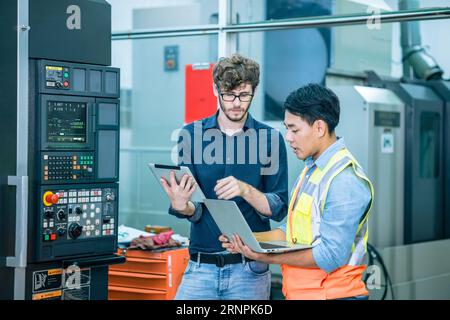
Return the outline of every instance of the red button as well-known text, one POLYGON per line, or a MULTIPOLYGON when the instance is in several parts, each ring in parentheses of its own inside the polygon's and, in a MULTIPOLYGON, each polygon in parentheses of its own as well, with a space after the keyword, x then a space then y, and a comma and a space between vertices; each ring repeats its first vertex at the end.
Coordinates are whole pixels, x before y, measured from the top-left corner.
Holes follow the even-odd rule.
POLYGON ((59 199, 59 196, 57 194, 49 193, 48 193, 45 198, 46 202, 53 204, 57 204, 59 199))
POLYGON ((51 234, 50 239, 52 241, 56 240, 56 234, 51 234))
POLYGON ((64 83, 64 87, 68 87, 69 86, 69 82, 65 81, 64 83))

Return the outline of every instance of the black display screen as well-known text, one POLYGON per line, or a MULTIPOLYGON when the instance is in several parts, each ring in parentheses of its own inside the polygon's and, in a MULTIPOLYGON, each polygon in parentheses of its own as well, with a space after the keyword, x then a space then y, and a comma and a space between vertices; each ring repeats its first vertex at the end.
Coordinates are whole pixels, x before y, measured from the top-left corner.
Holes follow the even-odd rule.
POLYGON ((87 103, 52 101, 47 101, 47 143, 86 143, 87 137, 87 103))

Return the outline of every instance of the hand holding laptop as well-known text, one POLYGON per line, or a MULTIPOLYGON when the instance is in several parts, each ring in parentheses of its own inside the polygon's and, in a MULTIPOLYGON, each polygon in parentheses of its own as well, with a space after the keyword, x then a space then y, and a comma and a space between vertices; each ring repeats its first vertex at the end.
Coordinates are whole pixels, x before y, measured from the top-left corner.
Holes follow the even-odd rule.
POLYGON ((232 242, 224 235, 223 234, 219 237, 219 241, 221 242, 223 248, 226 249, 229 253, 234 254, 235 254, 239 253, 236 249, 232 242))
POLYGON ((242 239, 237 235, 233 235, 232 239, 230 240, 224 235, 219 236, 219 241, 222 242, 222 247, 226 249, 229 252, 233 254, 237 254, 239 253, 248 258, 257 261, 263 262, 268 264, 272 263, 270 259, 270 255, 265 253, 259 253, 254 251, 243 243, 242 239))
MULTIPOLYGON (((280 253, 295 250, 301 250, 311 248, 309 245, 294 245, 290 244, 285 241, 267 241, 259 242, 256 238, 235 202, 223 200, 205 199, 204 202, 214 220, 222 233, 229 239, 233 239, 235 235, 239 235, 240 239, 237 239, 233 245, 246 243, 244 244, 253 250, 253 252, 264 253, 280 253)), ((242 245, 239 249, 245 250, 242 245)), ((234 247, 234 249, 238 249, 240 247, 234 247)))

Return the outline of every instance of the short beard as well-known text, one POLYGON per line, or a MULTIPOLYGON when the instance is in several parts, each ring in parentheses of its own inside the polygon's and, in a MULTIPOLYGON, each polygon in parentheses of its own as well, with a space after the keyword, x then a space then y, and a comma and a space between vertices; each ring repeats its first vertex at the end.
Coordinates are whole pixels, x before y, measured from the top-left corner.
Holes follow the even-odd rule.
POLYGON ((242 117, 239 119, 233 119, 229 117, 225 110, 227 110, 223 107, 222 102, 219 98, 219 103, 220 109, 221 109, 223 113, 227 118, 228 119, 233 122, 239 122, 246 117, 246 116, 249 112, 251 104, 251 102, 249 105, 247 109, 244 113, 242 117))

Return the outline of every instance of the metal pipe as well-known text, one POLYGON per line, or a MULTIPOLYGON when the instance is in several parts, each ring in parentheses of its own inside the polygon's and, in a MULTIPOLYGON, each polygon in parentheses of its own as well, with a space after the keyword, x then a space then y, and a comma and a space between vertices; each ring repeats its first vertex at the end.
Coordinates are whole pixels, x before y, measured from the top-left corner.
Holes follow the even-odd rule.
MULTIPOLYGON (((281 20, 273 22, 268 22, 248 24, 244 24, 233 26, 229 26, 225 28, 226 31, 245 32, 270 30, 277 29, 300 28, 308 28, 325 27, 338 26, 361 25, 365 25, 375 17, 371 14, 355 14, 353 15, 325 16, 321 17, 306 18, 291 20, 281 20)), ((445 8, 441 8, 418 10, 411 10, 405 11, 380 13, 379 18, 381 23, 387 23, 407 21, 423 20, 446 19, 450 19, 450 7, 445 8)))
MULTIPOLYGON (((406 57, 410 48, 414 46, 420 46, 422 42, 421 39, 420 24, 416 21, 412 22, 405 22, 401 24, 401 44, 403 55, 403 78, 412 78, 412 74, 411 65, 406 57)), ((409 10, 419 8, 419 0, 399 0, 399 10, 409 10)))
MULTIPOLYGON (((112 36, 112 40, 155 38, 179 36, 192 36, 208 34, 217 34, 222 31, 233 32, 252 32, 299 28, 312 28, 338 26, 361 25, 366 24, 375 17, 371 14, 361 14, 329 16, 295 19, 285 19, 273 21, 233 25, 222 27, 215 25, 200 26, 171 29, 155 29, 114 33, 112 36)), ((380 23, 387 23, 424 20, 450 19, 450 7, 441 7, 439 8, 422 9, 391 12, 383 12, 378 16, 380 23)))
POLYGON ((190 26, 178 28, 150 29, 135 31, 126 31, 114 33, 112 35, 112 40, 120 40, 139 39, 156 38, 171 37, 188 36, 192 36, 214 34, 218 34, 220 28, 215 25, 201 25, 199 26, 190 26))
MULTIPOLYGON (((427 50, 423 47, 421 35, 420 24, 417 20, 412 22, 405 22, 401 24, 401 43, 403 54, 403 79, 409 79, 418 78, 423 80, 442 79, 443 71, 439 66, 432 56, 428 54, 427 50)), ((418 0, 400 0, 399 7, 402 10, 414 10, 418 8, 420 4, 418 0)))

